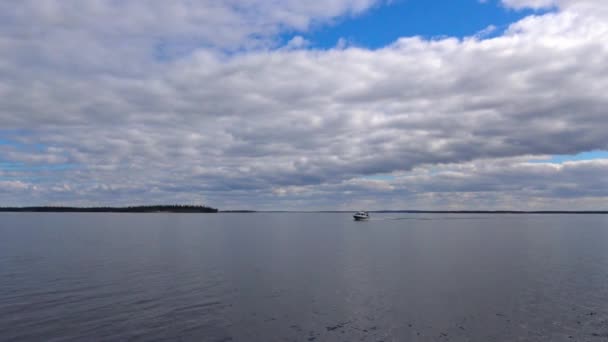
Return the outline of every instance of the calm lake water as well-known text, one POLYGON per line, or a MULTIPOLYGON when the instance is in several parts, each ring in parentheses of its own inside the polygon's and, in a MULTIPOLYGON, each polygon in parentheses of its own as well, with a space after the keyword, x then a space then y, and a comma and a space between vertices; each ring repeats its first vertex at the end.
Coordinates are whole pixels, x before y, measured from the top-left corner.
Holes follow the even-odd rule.
POLYGON ((267 213, 245 214, 133 214, 1 213, 0 218, 0 341, 13 341, 373 341, 608 341, 608 215, 471 215, 375 214, 370 222, 353 222, 350 214, 267 213))

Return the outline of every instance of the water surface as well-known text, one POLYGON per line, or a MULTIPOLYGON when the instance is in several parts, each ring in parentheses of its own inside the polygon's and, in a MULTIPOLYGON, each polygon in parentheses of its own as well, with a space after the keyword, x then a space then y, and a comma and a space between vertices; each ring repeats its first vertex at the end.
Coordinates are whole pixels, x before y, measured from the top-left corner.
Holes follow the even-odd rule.
POLYGON ((4 341, 91 341, 95 340, 166 341, 591 341, 608 341, 608 215, 507 215, 375 214, 370 222, 353 222, 349 214, 289 213, 211 214, 4 213, 0 215, 0 339, 4 341))

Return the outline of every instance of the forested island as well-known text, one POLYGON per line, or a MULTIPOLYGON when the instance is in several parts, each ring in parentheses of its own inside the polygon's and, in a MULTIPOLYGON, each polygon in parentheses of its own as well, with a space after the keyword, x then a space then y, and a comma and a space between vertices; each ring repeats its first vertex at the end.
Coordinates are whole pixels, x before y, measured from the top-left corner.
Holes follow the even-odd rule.
POLYGON ((75 207, 53 206, 12 207, 0 207, 0 212, 77 212, 88 213, 101 212, 124 213, 160 213, 164 212, 169 213, 217 213, 218 209, 200 205, 149 205, 147 206, 110 207, 75 207))

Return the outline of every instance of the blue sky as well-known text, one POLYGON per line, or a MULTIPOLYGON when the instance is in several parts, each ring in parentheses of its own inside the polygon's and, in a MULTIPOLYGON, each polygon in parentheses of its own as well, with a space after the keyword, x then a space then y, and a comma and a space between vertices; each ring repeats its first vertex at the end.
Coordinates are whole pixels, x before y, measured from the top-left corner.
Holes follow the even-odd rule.
POLYGON ((604 159, 608 159, 608 151, 594 150, 595 151, 584 152, 572 155, 552 155, 549 159, 539 160, 533 160, 533 162, 538 163, 548 163, 563 164, 564 162, 573 161, 593 160, 604 159))
MULTIPOLYGON (((492 0, 482 3, 477 0, 459 0, 439 1, 417 0, 397 0, 390 3, 377 6, 360 15, 337 19, 335 23, 317 26, 311 33, 302 36, 310 41, 313 48, 330 48, 335 46, 339 39, 344 39, 353 45, 374 49, 383 47, 392 43, 401 37, 420 36, 427 38, 443 37, 447 36, 460 38, 474 35, 490 26, 497 28, 490 36, 495 36, 501 33, 511 24, 531 14, 543 14, 529 9, 516 10, 507 8, 498 1, 492 0)), ((289 40, 289 35, 284 37, 289 40)))

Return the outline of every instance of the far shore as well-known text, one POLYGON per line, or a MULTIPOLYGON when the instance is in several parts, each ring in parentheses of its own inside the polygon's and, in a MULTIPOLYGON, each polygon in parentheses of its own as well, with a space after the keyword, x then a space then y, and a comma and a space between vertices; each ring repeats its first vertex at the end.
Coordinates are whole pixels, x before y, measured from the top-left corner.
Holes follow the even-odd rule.
MULTIPOLYGON (((157 205, 155 206, 138 206, 116 207, 84 207, 50 206, 5 207, 0 207, 0 212, 38 212, 97 213, 246 213, 351 213, 357 210, 300 211, 296 210, 265 210, 261 211, 253 210, 220 210, 212 207, 192 205, 157 205)), ((572 211, 552 210, 536 211, 495 210, 374 210, 369 213, 386 213, 433 214, 608 214, 608 211, 604 210, 572 211)))
MULTIPOLYGON (((457 211, 443 210, 374 210, 369 210, 368 213, 398 213, 421 214, 608 214, 608 211, 514 211, 500 210, 494 211, 472 210, 457 211)), ((246 212, 259 213, 352 213, 358 210, 324 211, 304 211, 286 210, 284 211, 247 211, 246 212)), ((221 212, 230 212, 232 211, 219 211, 221 212)), ((235 212, 244 212, 246 211, 234 211, 235 212)))
POLYGON ((152 205, 148 206, 109 207, 81 207, 47 206, 15 207, 0 207, 0 212, 67 212, 90 213, 100 213, 104 212, 111 213, 218 213, 218 209, 205 206, 191 205, 152 205))

